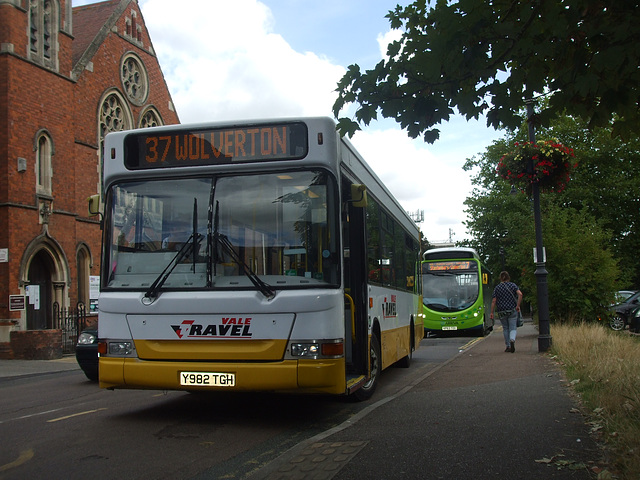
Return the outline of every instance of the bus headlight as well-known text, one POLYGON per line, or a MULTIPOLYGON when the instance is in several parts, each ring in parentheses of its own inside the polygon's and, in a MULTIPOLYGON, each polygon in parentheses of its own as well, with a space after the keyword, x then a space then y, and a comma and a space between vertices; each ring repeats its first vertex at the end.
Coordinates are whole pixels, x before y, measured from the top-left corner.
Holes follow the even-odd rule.
POLYGON ((109 342, 108 347, 109 353, 110 355, 125 356, 131 355, 133 352, 133 346, 132 342, 126 341, 120 341, 118 342, 109 342))
POLYGON ((300 357, 317 359, 320 358, 338 358, 344 356, 344 342, 337 340, 328 340, 324 341, 292 342, 289 349, 291 357, 300 358, 300 357))
POLYGON ((301 357, 317 357, 320 352, 320 345, 316 343, 291 343, 291 355, 301 357))

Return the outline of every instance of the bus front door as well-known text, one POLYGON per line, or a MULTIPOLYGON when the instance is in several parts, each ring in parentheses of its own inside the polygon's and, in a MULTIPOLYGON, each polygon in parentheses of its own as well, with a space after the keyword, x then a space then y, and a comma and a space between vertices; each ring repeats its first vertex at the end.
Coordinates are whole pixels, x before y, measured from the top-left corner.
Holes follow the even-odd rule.
POLYGON ((366 267, 367 261, 365 216, 366 208, 355 206, 351 200, 351 183, 344 181, 343 186, 343 198, 347 200, 342 204, 342 222, 344 246, 345 321, 345 350, 347 358, 347 387, 349 391, 358 388, 368 374, 369 358, 367 304, 368 300, 366 267))

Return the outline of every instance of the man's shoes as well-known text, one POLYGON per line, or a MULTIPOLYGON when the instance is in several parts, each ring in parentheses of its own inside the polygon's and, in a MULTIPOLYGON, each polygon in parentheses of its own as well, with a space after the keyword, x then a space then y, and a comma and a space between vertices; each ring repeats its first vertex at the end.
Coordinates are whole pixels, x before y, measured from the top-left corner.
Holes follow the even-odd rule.
POLYGON ((505 352, 511 352, 511 346, 507 346, 505 350, 505 352))
POLYGON ((510 346, 508 351, 510 351, 512 353, 516 352, 515 351, 515 341, 510 341, 510 346))

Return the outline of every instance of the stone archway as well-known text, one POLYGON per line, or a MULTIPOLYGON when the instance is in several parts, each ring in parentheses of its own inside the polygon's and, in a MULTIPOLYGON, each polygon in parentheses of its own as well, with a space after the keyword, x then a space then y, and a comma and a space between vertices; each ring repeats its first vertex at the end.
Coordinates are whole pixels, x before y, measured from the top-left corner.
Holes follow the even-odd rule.
POLYGON ((52 359, 62 357, 63 350, 62 343, 62 331, 55 323, 53 304, 57 302, 59 307, 66 307, 68 303, 69 268, 64 252, 57 242, 45 233, 33 239, 24 252, 20 266, 19 285, 23 292, 28 295, 27 305, 20 322, 20 330, 11 331, 10 341, 13 358, 20 359, 52 359))
POLYGON ((30 262, 27 277, 26 289, 29 301, 27 302, 26 317, 26 326, 27 330, 43 330, 53 328, 53 288, 52 279, 54 268, 52 260, 45 250, 40 250, 35 255, 30 262))
POLYGON ((47 235, 42 235, 32 241, 25 251, 21 265, 20 278, 20 285, 28 296, 26 315, 23 319, 22 330, 41 330, 54 328, 53 315, 53 305, 56 301, 60 307, 67 307, 68 302, 69 266, 63 251, 57 243, 47 235))

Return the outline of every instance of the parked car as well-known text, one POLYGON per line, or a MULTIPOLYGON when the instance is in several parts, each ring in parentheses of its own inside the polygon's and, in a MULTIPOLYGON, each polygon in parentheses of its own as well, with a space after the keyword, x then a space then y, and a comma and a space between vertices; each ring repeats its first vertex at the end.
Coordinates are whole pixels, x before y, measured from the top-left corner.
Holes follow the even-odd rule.
POLYGON ((78 340, 76 346, 76 360, 88 379, 94 382, 98 382, 98 333, 97 329, 91 328, 90 329, 86 329, 78 336, 78 340))
POLYGON ((611 304, 614 305, 622 303, 637 292, 638 291, 632 290, 620 290, 615 293, 615 301, 611 304))
POLYGON ((609 320, 609 326, 614 330, 623 330, 626 326, 630 324, 631 313, 640 306, 640 292, 639 290, 622 302, 610 307, 611 313, 609 320))
POLYGON ((632 312, 630 316, 629 327, 631 332, 638 334, 640 334, 640 307, 639 307, 632 311, 632 312))

